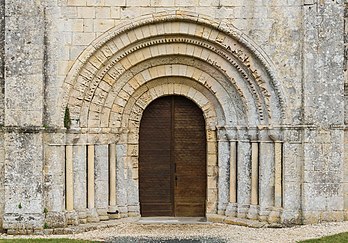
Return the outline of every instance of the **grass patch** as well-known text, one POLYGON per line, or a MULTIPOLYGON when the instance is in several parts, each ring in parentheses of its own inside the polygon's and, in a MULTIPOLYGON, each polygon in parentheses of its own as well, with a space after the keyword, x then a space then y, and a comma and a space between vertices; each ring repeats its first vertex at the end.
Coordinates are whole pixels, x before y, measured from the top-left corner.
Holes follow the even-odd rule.
POLYGON ((56 238, 58 239, 0 239, 0 243, 47 243, 45 242, 52 243, 77 243, 96 242, 94 241, 79 240, 67 239, 60 239, 56 238))
POLYGON ((342 233, 330 236, 323 237, 318 239, 313 239, 309 240, 301 241, 301 243, 335 243, 347 243, 348 241, 348 232, 344 233, 342 233))

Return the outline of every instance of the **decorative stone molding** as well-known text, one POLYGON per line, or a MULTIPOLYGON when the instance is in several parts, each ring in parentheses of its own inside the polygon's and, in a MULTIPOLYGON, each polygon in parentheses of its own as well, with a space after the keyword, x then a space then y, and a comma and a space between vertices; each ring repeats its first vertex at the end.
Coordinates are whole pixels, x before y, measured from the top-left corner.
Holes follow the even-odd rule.
MULTIPOLYGON (((161 56, 176 55, 185 57, 192 56, 214 68, 226 78, 216 79, 222 85, 221 81, 226 80, 229 86, 228 90, 236 90, 242 100, 241 105, 250 108, 255 107, 260 123, 269 123, 272 117, 277 120, 276 123, 281 123, 282 113, 285 107, 284 98, 281 94, 279 83, 275 77, 271 62, 255 44, 232 26, 222 22, 218 23, 210 20, 204 16, 200 16, 187 12, 176 11, 172 13, 164 13, 141 17, 138 21, 125 24, 110 30, 92 43, 81 55, 70 71, 64 84, 65 92, 62 107, 69 106, 72 112, 74 119, 78 120, 80 116, 90 115, 92 120, 99 119, 98 115, 107 104, 106 97, 115 87, 121 97, 127 93, 117 88, 119 82, 126 76, 131 77, 139 73, 135 71, 128 72, 131 68, 142 67, 151 67, 150 60, 161 56)), ((165 76, 169 75, 165 68, 161 70, 165 76)), ((175 60, 166 63, 175 64, 175 60)), ((82 123, 82 127, 91 125, 82 123)), ((207 79, 206 85, 211 85, 207 79)), ((193 62, 190 66, 197 65, 193 62)), ((121 103, 122 99, 116 98, 121 103)))

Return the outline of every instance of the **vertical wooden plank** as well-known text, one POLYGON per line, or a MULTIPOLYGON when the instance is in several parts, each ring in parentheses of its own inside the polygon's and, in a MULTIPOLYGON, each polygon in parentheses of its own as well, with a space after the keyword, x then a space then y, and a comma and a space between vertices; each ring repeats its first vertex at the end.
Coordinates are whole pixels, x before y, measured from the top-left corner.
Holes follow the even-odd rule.
POLYGON ((206 172, 206 144, 205 123, 203 113, 197 105, 186 98, 178 96, 175 96, 174 115, 175 113, 174 126, 174 140, 175 146, 174 150, 176 169, 175 177, 177 178, 174 192, 175 196, 175 216, 205 216, 206 184, 207 173, 206 172))
POLYGON ((173 216, 173 191, 172 187, 173 175, 171 168, 171 122, 172 116, 171 111, 172 101, 172 97, 168 96, 168 97, 159 98, 150 104, 144 111, 140 126, 139 149, 139 190, 141 214, 143 216, 173 216))

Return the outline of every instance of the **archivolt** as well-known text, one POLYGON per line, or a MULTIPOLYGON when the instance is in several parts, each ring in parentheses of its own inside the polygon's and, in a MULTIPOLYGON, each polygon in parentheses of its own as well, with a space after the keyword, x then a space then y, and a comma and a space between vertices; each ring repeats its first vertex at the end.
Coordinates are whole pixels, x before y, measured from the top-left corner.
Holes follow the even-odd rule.
POLYGON ((220 103, 226 118, 225 125, 251 125, 277 123, 282 123, 282 113, 285 108, 282 93, 278 82, 275 77, 271 63, 263 53, 248 38, 233 27, 223 23, 214 22, 203 16, 199 16, 191 13, 177 12, 173 14, 161 14, 148 16, 112 29, 93 42, 80 56, 69 73, 65 82, 65 92, 62 109, 62 115, 66 104, 70 107, 72 119, 80 121, 80 127, 121 127, 121 116, 117 114, 123 114, 127 101, 137 89, 152 80, 169 76, 185 77, 208 89, 220 103))

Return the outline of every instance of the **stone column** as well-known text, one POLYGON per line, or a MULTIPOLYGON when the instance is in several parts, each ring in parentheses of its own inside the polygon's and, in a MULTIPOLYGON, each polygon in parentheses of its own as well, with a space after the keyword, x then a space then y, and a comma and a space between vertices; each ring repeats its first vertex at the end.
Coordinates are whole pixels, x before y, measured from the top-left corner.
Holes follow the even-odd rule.
POLYGON ((109 147, 109 189, 110 187, 109 196, 109 206, 108 211, 109 217, 113 219, 121 217, 118 210, 116 196, 117 198, 116 191, 116 167, 117 163, 116 158, 117 157, 116 152, 116 144, 110 144, 109 147))
POLYGON ((126 145, 124 144, 120 143, 116 145, 116 159, 117 163, 116 178, 116 197, 117 203, 121 217, 127 217, 128 215, 127 200, 127 172, 125 167, 126 153, 126 145))
POLYGON ((89 209, 93 209, 95 204, 94 201, 94 145, 89 145, 88 148, 88 207, 89 209))
POLYGON ((235 129, 233 128, 227 128, 227 137, 229 141, 230 154, 229 159, 229 201, 228 205, 226 209, 226 216, 234 217, 237 216, 237 183, 238 185, 237 178, 237 153, 238 147, 237 134, 235 129))
POLYGON ((65 183, 66 196, 65 201, 66 199, 67 220, 67 223, 71 225, 77 225, 78 223, 78 216, 75 212, 74 207, 74 173, 73 152, 73 146, 71 145, 67 145, 65 149, 66 155, 65 153, 66 159, 65 163, 66 169, 66 185, 65 183))
POLYGON ((274 205, 274 148, 274 144, 269 138, 267 131, 264 130, 260 131, 259 158, 259 203, 260 207, 259 218, 260 220, 264 221, 268 220, 268 217, 274 205))
POLYGON ((259 143, 254 141, 252 141, 251 146, 251 196, 251 203, 250 208, 248 214, 248 218, 253 219, 257 219, 258 217, 258 213, 259 209, 258 205, 259 201, 259 143))
POLYGON ((71 145, 67 145, 66 148, 66 207, 67 211, 73 211, 74 209, 74 188, 73 169, 73 146, 71 145))
POLYGON ((87 207, 88 205, 87 218, 88 222, 98 222, 99 220, 96 209, 95 208, 95 150, 94 145, 88 145, 88 154, 87 163, 88 161, 87 169, 88 173, 87 186, 88 190, 87 191, 87 207))
POLYGON ((229 176, 228 178, 229 170, 229 158, 230 154, 229 147, 229 143, 227 140, 226 136, 226 132, 224 128, 219 128, 218 133, 218 175, 219 173, 218 182, 218 214, 223 215, 225 214, 226 208, 228 204, 229 198, 229 176))
POLYGON ((95 206, 97 210, 100 220, 108 220, 109 218, 107 213, 109 205, 109 169, 108 171, 109 163, 109 153, 108 155, 109 150, 108 145, 95 145, 95 206))
POLYGON ((282 171, 283 167, 282 162, 283 164, 282 157, 283 157, 282 152, 283 154, 282 147, 282 137, 277 129, 272 129, 270 132, 270 137, 273 141, 274 145, 274 206, 269 216, 268 221, 271 223, 276 223, 280 222, 280 218, 282 210, 283 203, 282 201, 283 191, 282 187, 283 180, 282 182, 283 173, 282 171))
POLYGON ((237 142, 235 141, 230 141, 230 193, 229 202, 232 203, 237 203, 237 142))
POLYGON ((274 145, 275 151, 275 193, 274 191, 275 197, 275 207, 279 208, 282 207, 282 143, 277 141, 276 141, 274 145))
POLYGON ((84 145, 77 145, 73 147, 73 163, 74 181, 73 185, 74 193, 74 208, 78 214, 79 222, 82 224, 87 223, 87 211, 86 213, 87 205, 87 184, 86 175, 87 175, 86 146, 84 145))
MULTIPOLYGON (((238 150, 237 154, 238 159, 237 172, 238 183, 237 194, 237 200, 238 206, 237 213, 237 217, 242 218, 246 217, 249 209, 251 197, 251 145, 249 140, 244 140, 244 136, 242 135, 238 143, 238 150)), ((246 131, 240 131, 243 133, 246 131)))

